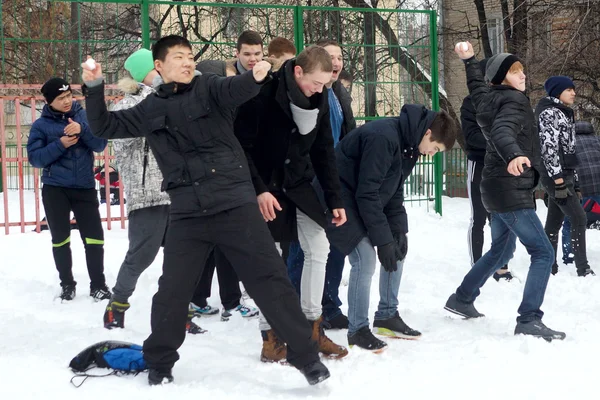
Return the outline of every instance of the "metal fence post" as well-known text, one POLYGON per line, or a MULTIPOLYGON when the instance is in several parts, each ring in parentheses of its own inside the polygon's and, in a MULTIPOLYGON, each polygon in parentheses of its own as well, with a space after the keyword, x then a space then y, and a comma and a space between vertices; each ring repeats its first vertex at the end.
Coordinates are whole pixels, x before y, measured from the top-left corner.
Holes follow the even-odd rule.
MULTIPOLYGON (((430 66, 432 91, 431 89, 432 99, 432 110, 439 111, 439 87, 438 64, 438 57, 437 24, 437 10, 430 10, 430 45, 431 59, 430 66)), ((442 216, 443 171, 443 162, 444 158, 442 153, 438 153, 433 157, 434 175, 434 181, 435 211, 442 216)))
POLYGON ((149 0, 142 0, 141 9, 141 20, 142 40, 142 44, 143 48, 150 49, 150 25, 149 18, 150 20, 149 9, 149 0))
POLYGON ((304 7, 302 6, 296 6, 294 9, 294 34, 295 46, 299 54, 304 48, 304 31, 303 27, 304 21, 304 15, 303 17, 304 7))

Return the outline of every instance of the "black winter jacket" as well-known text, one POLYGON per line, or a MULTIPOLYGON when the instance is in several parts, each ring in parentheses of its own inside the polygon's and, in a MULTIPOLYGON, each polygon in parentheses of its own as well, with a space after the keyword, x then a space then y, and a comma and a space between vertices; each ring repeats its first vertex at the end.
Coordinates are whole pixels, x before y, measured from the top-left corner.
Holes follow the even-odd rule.
POLYGON ((164 178, 162 188, 167 191, 171 199, 171 218, 181 218, 211 215, 249 203, 256 203, 256 197, 243 150, 233 132, 233 114, 231 110, 258 94, 261 86, 255 82, 252 72, 238 76, 225 78, 210 74, 195 77, 189 85, 170 83, 161 85, 155 94, 150 95, 139 104, 129 109, 108 113, 104 100, 104 85, 84 87, 89 122, 94 135, 105 138, 128 138, 146 136, 164 178))
POLYGON ((471 99, 470 95, 464 98, 460 111, 461 115, 461 124, 462 130, 465 140, 465 149, 468 159, 477 162, 483 162, 485 157, 487 142, 476 119, 476 112, 471 99))
MULTIPOLYGON (((345 254, 349 254, 367 234, 373 246, 380 246, 393 241, 393 233, 408 233, 408 228, 406 212, 404 207, 403 184, 412 171, 419 157, 418 147, 425 133, 437 114, 420 105, 404 105, 399 117, 385 118, 368 123, 352 131, 336 148, 336 159, 342 187, 342 195, 348 220, 344 225, 337 227, 330 222, 333 217, 328 210, 327 217, 328 223, 327 234, 331 244, 345 254)), ((316 179, 313 183, 318 193, 321 193, 319 183, 316 179)))
POLYGON ((537 185, 543 169, 541 162, 539 139, 535 117, 528 98, 524 93, 510 86, 502 85, 488 86, 485 82, 477 61, 474 57, 465 61, 468 88, 475 108, 477 121, 487 141, 486 153, 480 188, 484 206, 488 212, 502 213, 524 209, 535 209, 533 193, 537 185), (526 167, 521 176, 513 176, 507 170, 509 162, 519 156, 529 157, 532 167, 526 167))
POLYGON ((324 211, 311 185, 312 178, 315 174, 323 185, 327 205, 331 208, 343 208, 340 192, 339 179, 335 163, 335 157, 330 122, 328 99, 326 90, 310 97, 311 106, 318 108, 316 127, 306 135, 302 135, 293 119, 288 92, 298 93, 298 87, 290 88, 288 82, 294 85, 293 70, 295 58, 285 62, 278 71, 273 74, 273 80, 266 84, 254 101, 248 103, 241 107, 236 122, 236 134, 246 152, 254 186, 257 195, 270 191, 277 199, 283 210, 276 213, 276 219, 268 224, 275 241, 287 241, 297 239, 296 207, 322 226, 326 225, 324 211))

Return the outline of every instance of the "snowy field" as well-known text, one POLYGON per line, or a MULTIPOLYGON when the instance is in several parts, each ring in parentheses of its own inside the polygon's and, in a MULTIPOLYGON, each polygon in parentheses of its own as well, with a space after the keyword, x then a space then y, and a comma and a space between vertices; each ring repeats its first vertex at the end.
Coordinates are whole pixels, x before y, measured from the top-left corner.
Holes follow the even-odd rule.
MULTIPOLYGON (((82 245, 77 232, 73 231, 74 275, 78 283, 78 295, 73 302, 63 303, 56 299, 59 292, 58 277, 52 259, 49 232, 20 234, 17 227, 8 237, 0 233, 0 399, 208 399, 486 399, 597 399, 597 377, 600 370, 600 310, 599 277, 577 278, 574 266, 562 266, 558 276, 551 277, 543 308, 547 326, 567 332, 567 340, 548 343, 542 340, 512 335, 523 286, 523 282, 497 283, 491 279, 483 289, 476 306, 487 318, 469 321, 458 319, 443 310, 446 299, 456 288, 469 267, 466 239, 470 208, 467 200, 444 198, 444 218, 419 208, 409 208, 409 249, 400 295, 400 314, 410 326, 421 331, 424 336, 418 341, 388 340, 389 349, 379 356, 353 348, 348 357, 340 361, 324 360, 331 372, 331 379, 311 388, 300 374, 291 367, 262 364, 259 360, 261 341, 257 320, 243 320, 239 316, 222 323, 217 315, 194 320, 209 332, 203 335, 189 336, 180 350, 181 359, 174 368, 175 384, 152 388, 147 385, 147 375, 90 379, 78 390, 68 382, 73 375, 67 367, 72 357, 89 345, 102 340, 124 340, 141 344, 149 333, 150 307, 161 269, 162 256, 142 275, 126 316, 126 329, 108 331, 103 328, 102 317, 106 302, 94 303, 88 295, 88 279, 82 245)), ((111 231, 106 231, 105 260, 107 281, 111 288, 127 248, 127 232, 116 223, 111 231)), ((600 231, 588 231, 588 254, 592 268, 600 269, 600 231)), ((521 245, 509 266, 522 281, 527 272, 529 258, 521 245)), ((328 334, 336 343, 347 344, 346 331, 333 331, 328 334)), ((377 284, 374 279, 371 300, 371 318, 378 301, 377 284)), ((215 280, 210 304, 218 306, 218 287, 215 280)), ((544 222, 546 209, 540 200, 539 214, 544 222)), ((347 287, 341 287, 341 298, 346 303, 347 287)), ((9 212, 18 218, 18 203, 9 212)), ((28 209, 33 200, 27 198, 28 209)), ((489 230, 486 239, 489 246, 489 230)))

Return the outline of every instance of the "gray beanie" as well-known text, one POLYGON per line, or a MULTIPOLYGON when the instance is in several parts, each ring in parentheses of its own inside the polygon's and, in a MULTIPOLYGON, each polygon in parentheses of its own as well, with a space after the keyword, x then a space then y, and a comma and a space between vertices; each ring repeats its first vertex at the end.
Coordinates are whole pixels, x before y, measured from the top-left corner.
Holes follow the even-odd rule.
POLYGON ((487 81, 493 84, 497 85, 502 83, 511 67, 514 63, 520 61, 515 55, 508 53, 499 53, 489 58, 486 66, 486 70, 485 77, 487 81))

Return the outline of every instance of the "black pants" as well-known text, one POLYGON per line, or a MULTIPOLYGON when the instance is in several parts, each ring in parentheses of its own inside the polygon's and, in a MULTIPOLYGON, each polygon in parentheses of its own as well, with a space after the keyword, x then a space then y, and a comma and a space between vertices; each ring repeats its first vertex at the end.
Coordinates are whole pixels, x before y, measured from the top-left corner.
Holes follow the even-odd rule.
MULTIPOLYGON (((482 256, 484 241, 484 229, 486 222, 490 220, 490 215, 484 207, 481 197, 480 185, 482 178, 482 171, 484 166, 484 162, 479 162, 468 160, 468 176, 467 187, 469 198, 471 205, 471 219, 468 232, 468 242, 471 265, 474 265, 482 256)), ((508 269, 507 264, 501 269, 508 269)))
POLYGON ((572 183, 567 182, 567 187, 573 195, 569 195, 566 204, 562 205, 557 204, 552 191, 550 191, 548 201, 548 212, 545 227, 545 231, 554 249, 555 257, 554 268, 557 269, 556 257, 558 242, 558 235, 564 220, 565 215, 569 217, 571 224, 571 247, 574 254, 575 263, 578 270, 584 270, 589 268, 586 250, 586 236, 587 220, 585 212, 576 194, 572 183))
POLYGON ((240 305, 240 300, 242 296, 239 283, 239 279, 233 267, 229 261, 218 248, 216 248, 210 255, 205 265, 203 273, 192 298, 192 302, 201 307, 207 307, 207 300, 211 295, 211 287, 215 269, 217 272, 219 288, 219 293, 222 305, 227 310, 233 309, 240 305))
POLYGON ((256 204, 252 203, 210 216, 172 220, 168 228, 164 251, 163 273, 159 280, 159 289, 153 298, 151 320, 152 333, 143 344, 144 357, 150 368, 171 368, 179 358, 177 351, 185 339, 185 328, 189 302, 202 273, 210 252, 217 248, 226 254, 237 274, 275 332, 288 346, 287 361, 294 366, 300 368, 318 359, 316 343, 311 339, 312 328, 301 310, 299 299, 287 275, 286 267, 276 248, 269 230, 256 204))
POLYGON ((96 189, 73 189, 47 185, 43 185, 42 192, 42 200, 52 239, 53 253, 56 266, 62 286, 76 284, 72 272, 72 257, 70 245, 70 238, 71 226, 70 213, 73 212, 85 247, 86 260, 90 281, 90 289, 105 288, 104 263, 103 264, 104 253, 103 246, 104 242, 103 229, 101 223, 96 189))

